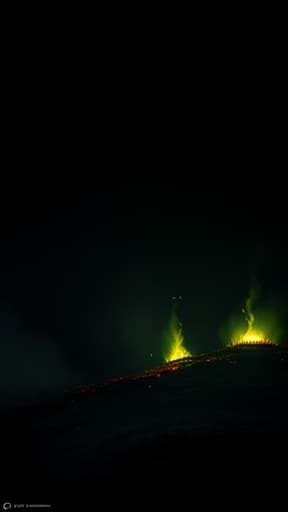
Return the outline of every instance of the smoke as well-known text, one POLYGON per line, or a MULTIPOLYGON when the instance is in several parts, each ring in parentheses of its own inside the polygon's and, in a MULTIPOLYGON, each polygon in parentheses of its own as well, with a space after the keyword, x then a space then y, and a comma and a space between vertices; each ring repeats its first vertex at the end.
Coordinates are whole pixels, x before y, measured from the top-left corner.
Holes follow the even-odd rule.
POLYGON ((253 329, 255 322, 255 317, 252 311, 252 306, 253 308, 255 304, 260 293, 260 287, 258 283, 254 280, 254 282, 251 287, 249 293, 248 297, 245 302, 245 310, 242 311, 246 313, 246 316, 248 324, 248 331, 253 329))

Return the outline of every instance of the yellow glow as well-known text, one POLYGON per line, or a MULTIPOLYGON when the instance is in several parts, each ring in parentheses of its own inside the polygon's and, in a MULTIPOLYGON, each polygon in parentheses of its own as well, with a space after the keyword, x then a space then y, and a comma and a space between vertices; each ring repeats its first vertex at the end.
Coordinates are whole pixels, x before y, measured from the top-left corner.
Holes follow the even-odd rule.
POLYGON ((241 339, 241 342, 246 343, 251 343, 260 342, 265 340, 265 336, 264 333, 253 328, 248 328, 248 329, 241 339))
POLYGON ((185 349, 183 345, 184 337, 182 331, 182 324, 178 321, 175 311, 172 315, 170 323, 169 337, 170 345, 170 349, 168 353, 165 358, 165 361, 168 362, 172 361, 186 357, 190 357, 191 356, 190 352, 185 349))
POLYGON ((244 335, 237 337, 236 335, 232 341, 232 345, 245 344, 272 344, 272 342, 268 339, 267 338, 264 333, 258 330, 252 328, 248 328, 244 335))
POLYGON ((273 344, 266 336, 264 332, 255 328, 255 317, 252 311, 252 305, 255 299, 255 294, 252 289, 248 298, 245 304, 245 308, 241 311, 245 314, 248 325, 247 329, 244 333, 236 332, 233 337, 232 341, 232 345, 247 344, 273 344))

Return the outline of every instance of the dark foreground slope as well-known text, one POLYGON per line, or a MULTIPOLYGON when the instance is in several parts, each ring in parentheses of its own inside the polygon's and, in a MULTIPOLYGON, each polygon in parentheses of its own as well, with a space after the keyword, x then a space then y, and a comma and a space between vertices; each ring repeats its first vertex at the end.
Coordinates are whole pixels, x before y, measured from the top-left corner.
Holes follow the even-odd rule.
POLYGON ((84 488, 89 492, 96 493, 108 485, 120 483, 126 487, 133 481, 142 482, 145 489, 149 481, 159 482, 169 481, 168 487, 177 480, 187 479, 191 482, 210 479, 224 482, 230 478, 249 477, 279 475, 283 474, 282 463, 287 464, 287 443, 288 421, 287 403, 288 391, 288 351, 277 347, 245 347, 233 348, 180 361, 152 370, 143 375, 130 378, 116 379, 102 386, 87 386, 70 392, 56 402, 14 411, 1 411, 1 463, 5 469, 2 483, 7 493, 24 487, 35 495, 35 489, 48 494, 57 488, 71 496, 84 488))

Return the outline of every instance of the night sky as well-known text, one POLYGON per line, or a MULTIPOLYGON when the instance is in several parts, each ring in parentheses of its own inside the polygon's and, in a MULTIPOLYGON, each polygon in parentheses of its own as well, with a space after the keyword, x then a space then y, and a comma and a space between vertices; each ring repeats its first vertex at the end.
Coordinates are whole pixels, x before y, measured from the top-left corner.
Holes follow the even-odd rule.
POLYGON ((278 312, 282 343, 287 331, 288 249, 285 186, 270 172, 269 178, 258 175, 253 186, 251 171, 234 170, 228 179, 220 176, 217 170, 204 170, 191 168, 147 169, 100 169, 86 182, 78 169, 77 178, 52 179, 45 173, 37 180, 22 179, 2 188, 1 215, 0 367, 1 403, 8 404, 33 400, 59 393, 68 387, 102 380, 113 376, 134 373, 162 363, 164 347, 163 333, 169 320, 172 296, 181 295, 183 299, 179 312, 183 325, 186 345, 193 353, 216 349, 222 344, 221 330, 231 313, 240 311, 253 278, 261 284, 260 306, 278 312))

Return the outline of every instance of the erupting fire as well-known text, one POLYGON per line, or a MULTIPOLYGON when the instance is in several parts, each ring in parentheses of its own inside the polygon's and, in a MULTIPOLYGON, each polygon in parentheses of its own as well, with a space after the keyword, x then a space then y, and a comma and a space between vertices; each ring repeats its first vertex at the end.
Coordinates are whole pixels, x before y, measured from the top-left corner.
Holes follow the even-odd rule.
POLYGON ((174 333, 174 338, 172 341, 171 348, 169 353, 165 359, 167 363, 168 362, 172 361, 186 357, 190 357, 191 355, 183 346, 184 337, 182 333, 182 328, 180 323, 178 330, 177 329, 174 333))
POLYGON ((169 350, 166 356, 165 355, 165 360, 167 363, 175 360, 180 359, 187 357, 191 357, 191 354, 187 351, 183 345, 184 339, 181 322, 178 319, 176 311, 176 307, 172 311, 169 328, 168 334, 169 340, 169 350))
POLYGON ((242 344, 247 345, 252 344, 265 345, 269 345, 273 344, 272 341, 267 338, 264 332, 255 328, 255 317, 252 311, 252 306, 254 302, 255 298, 255 290, 251 289, 249 296, 242 311, 245 315, 248 326, 244 334, 237 333, 232 340, 232 345, 237 345, 242 344))
POLYGON ((232 345, 240 345, 238 344, 245 345, 271 345, 274 343, 269 339, 260 331, 253 329, 250 330, 248 329, 245 334, 241 337, 237 339, 238 338, 234 338, 232 341, 232 345))

